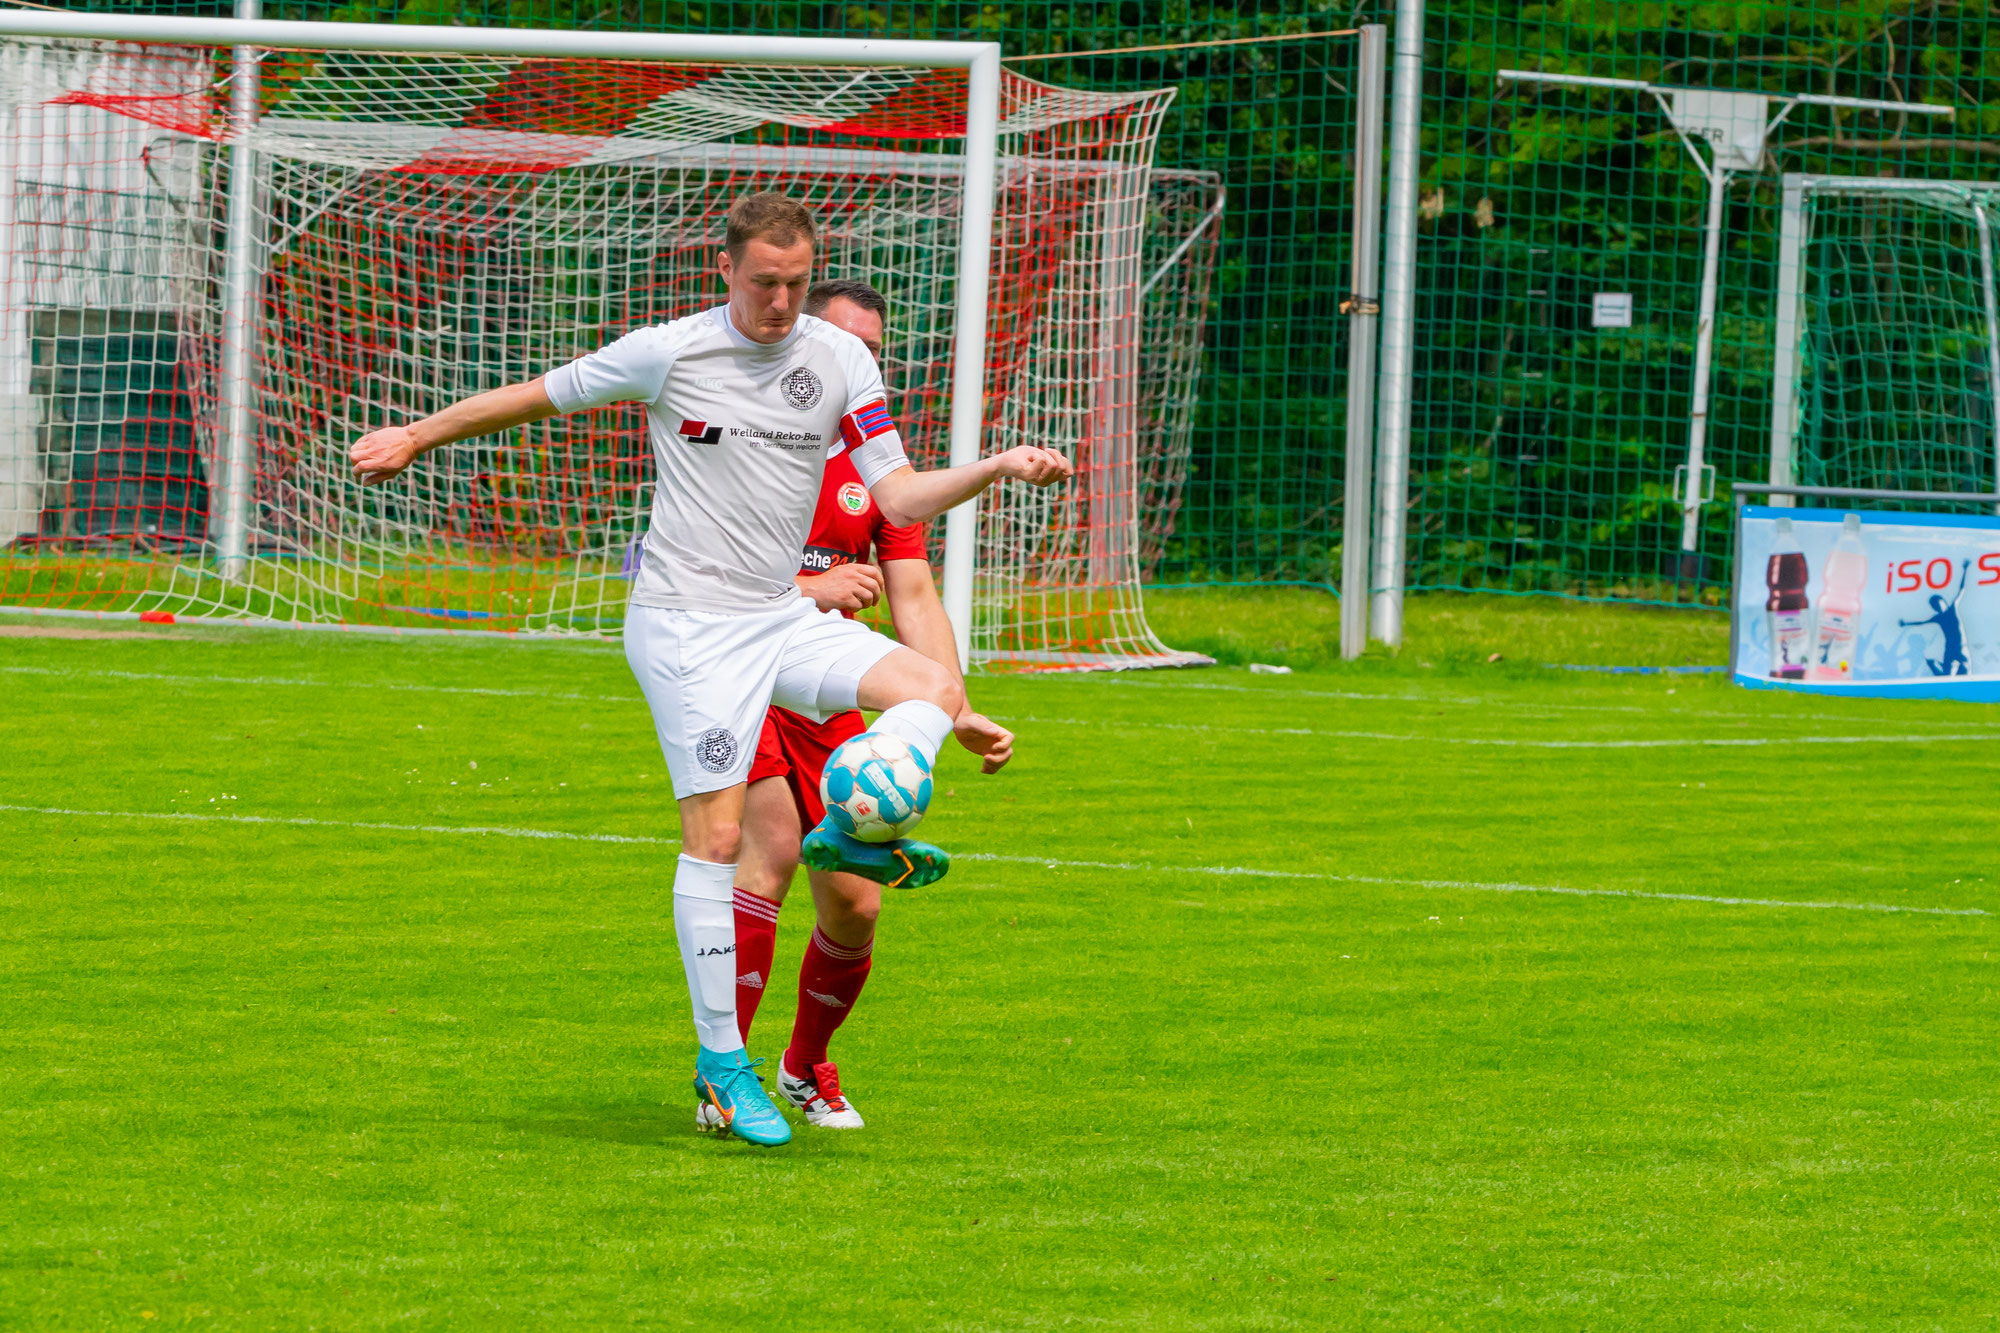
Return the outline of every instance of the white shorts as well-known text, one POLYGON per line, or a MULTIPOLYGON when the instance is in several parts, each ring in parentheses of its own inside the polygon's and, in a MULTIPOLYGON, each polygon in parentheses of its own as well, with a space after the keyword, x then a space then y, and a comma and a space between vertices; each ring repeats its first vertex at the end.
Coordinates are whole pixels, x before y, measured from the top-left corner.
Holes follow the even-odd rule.
POLYGON ((823 612, 804 597, 773 612, 743 614, 628 606, 623 635, 626 655, 651 710, 677 798, 722 789, 747 781, 766 711, 773 703, 816 720, 855 707, 860 678, 898 646, 893 640, 836 612, 823 612))

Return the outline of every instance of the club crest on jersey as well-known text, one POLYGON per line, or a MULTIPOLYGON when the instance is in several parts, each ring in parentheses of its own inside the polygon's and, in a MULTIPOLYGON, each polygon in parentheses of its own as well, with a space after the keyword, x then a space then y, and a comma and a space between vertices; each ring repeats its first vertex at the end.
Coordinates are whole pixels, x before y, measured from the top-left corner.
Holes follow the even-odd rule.
POLYGON ((817 406, 823 398, 823 383, 816 373, 806 367, 797 367, 788 372, 781 378, 780 385, 781 391, 787 402, 796 409, 803 411, 817 406))
POLYGON ((839 502, 842 508, 852 515, 861 515, 868 509, 870 501, 869 494, 864 486, 856 482, 848 482, 841 485, 837 493, 839 502))
POLYGON ((683 420, 677 433, 690 443, 707 444, 715 444, 720 440, 723 430, 721 426, 695 420, 683 420))
POLYGON ((726 728, 716 727, 704 732, 697 740, 694 748, 698 761, 704 769, 711 773, 720 774, 728 771, 736 759, 737 747, 734 735, 726 728))

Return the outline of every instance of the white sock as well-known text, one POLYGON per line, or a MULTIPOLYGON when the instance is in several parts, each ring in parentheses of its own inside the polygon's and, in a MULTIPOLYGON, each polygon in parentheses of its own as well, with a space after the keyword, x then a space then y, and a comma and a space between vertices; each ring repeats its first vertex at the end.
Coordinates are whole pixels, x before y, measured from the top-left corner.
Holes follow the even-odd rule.
POLYGON ((876 720, 870 730, 900 737, 921 753, 927 762, 934 767, 940 748, 953 731, 953 721, 942 709, 927 701, 913 700, 896 705, 885 711, 876 720))
POLYGON ((735 932, 733 904, 735 866, 709 862, 683 854, 678 857, 673 900, 675 930, 691 998, 694 1022, 702 1047, 724 1054, 744 1048, 736 1021, 735 981, 735 932))

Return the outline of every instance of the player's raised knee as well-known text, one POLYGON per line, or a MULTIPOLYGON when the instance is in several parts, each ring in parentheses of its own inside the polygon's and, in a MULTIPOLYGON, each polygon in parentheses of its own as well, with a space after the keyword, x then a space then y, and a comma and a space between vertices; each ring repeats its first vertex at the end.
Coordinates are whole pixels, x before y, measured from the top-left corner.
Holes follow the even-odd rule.
POLYGON ((957 678, 940 666, 931 663, 934 677, 932 691, 923 696, 936 705, 949 717, 957 718, 966 708, 966 694, 963 686, 957 678))
POLYGON ((948 717, 956 718, 964 709, 966 700, 964 688, 955 675, 939 664, 927 658, 919 658, 922 668, 918 678, 912 682, 912 692, 908 697, 936 704, 948 717))
POLYGON ((873 667, 862 679, 858 693, 859 706, 874 711, 881 711, 912 700, 933 703, 951 718, 957 718, 965 707, 965 691, 955 674, 931 659, 906 648, 898 648, 873 667))

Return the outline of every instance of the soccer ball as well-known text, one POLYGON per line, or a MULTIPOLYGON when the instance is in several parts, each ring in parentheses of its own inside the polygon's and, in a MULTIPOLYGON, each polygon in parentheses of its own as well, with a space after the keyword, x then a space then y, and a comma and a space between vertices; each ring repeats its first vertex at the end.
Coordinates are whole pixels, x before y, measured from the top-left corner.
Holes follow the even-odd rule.
POLYGON ((880 843, 902 838, 921 821, 931 801, 933 786, 930 764, 904 740, 892 736, 868 731, 841 744, 829 757, 820 782, 820 795, 836 827, 863 842, 880 843))

